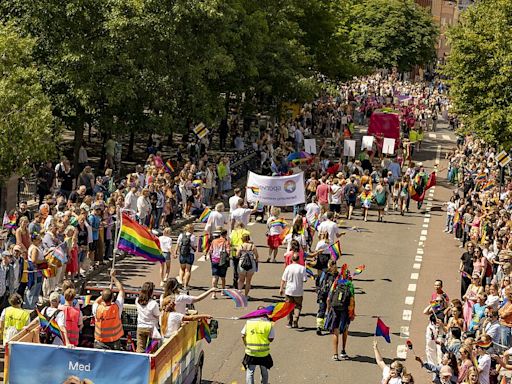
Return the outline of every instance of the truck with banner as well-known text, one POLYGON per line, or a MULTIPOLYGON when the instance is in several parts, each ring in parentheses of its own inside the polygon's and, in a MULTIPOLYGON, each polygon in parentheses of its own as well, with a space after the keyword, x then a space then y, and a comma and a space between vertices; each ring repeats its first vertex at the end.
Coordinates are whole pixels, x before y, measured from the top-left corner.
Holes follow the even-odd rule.
POLYGON ((7 343, 5 350, 4 381, 10 384, 37 384, 41 383, 62 384, 110 384, 114 383, 133 384, 201 384, 204 353, 202 349, 202 341, 198 339, 197 322, 190 322, 183 325, 173 337, 164 340, 163 344, 153 353, 148 354, 123 351, 102 350, 82 347, 72 348, 54 345, 41 344, 39 340, 39 322, 36 318, 27 328, 23 330, 7 343))

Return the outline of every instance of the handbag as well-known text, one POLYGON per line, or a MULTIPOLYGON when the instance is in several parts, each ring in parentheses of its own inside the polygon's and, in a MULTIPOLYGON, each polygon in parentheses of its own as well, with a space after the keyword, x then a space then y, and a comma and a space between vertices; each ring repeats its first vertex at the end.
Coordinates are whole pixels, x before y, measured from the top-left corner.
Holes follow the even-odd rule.
POLYGON ((224 267, 222 266, 226 266, 229 267, 229 263, 230 257, 227 251, 226 252, 225 242, 220 252, 220 257, 219 266, 224 267))

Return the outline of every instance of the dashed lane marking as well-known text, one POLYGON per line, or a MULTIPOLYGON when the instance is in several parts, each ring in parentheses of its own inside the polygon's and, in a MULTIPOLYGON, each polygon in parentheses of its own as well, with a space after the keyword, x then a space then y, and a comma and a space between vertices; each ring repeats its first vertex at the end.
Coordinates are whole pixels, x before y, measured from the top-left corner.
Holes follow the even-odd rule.
POLYGON ((412 283, 408 285, 408 291, 411 292, 415 292, 417 287, 417 285, 416 284, 412 284, 412 283))
POLYGON ((419 273, 411 273, 410 279, 413 280, 418 280, 419 276, 419 273))
POLYGON ((417 270, 421 269, 421 265, 420 263, 417 263, 413 264, 413 269, 419 269, 417 270))
POLYGON ((414 297, 412 296, 406 296, 405 300, 405 304, 408 305, 413 305, 414 303, 414 297))

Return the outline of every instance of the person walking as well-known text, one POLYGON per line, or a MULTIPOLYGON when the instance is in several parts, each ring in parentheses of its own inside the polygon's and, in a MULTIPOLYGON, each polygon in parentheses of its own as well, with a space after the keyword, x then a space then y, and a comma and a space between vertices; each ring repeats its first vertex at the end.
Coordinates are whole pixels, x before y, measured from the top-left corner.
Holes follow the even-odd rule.
POLYGON ((286 302, 295 303, 295 308, 288 316, 288 328, 298 328, 298 323, 303 301, 304 287, 304 283, 307 278, 306 269, 303 265, 299 264, 300 257, 298 252, 294 252, 292 259, 292 263, 285 268, 282 277, 279 294, 282 296, 284 292, 286 298, 286 302))
POLYGON ((243 242, 239 249, 237 255, 239 261, 238 266, 238 272, 239 276, 238 285, 238 289, 241 291, 243 288, 246 297, 249 298, 248 295, 251 288, 251 282, 254 274, 257 270, 258 260, 259 256, 255 245, 251 240, 250 235, 245 234, 241 237, 243 242))
POLYGON ((242 330, 242 338, 245 348, 245 355, 243 360, 243 364, 246 370, 246 384, 254 384, 254 376, 257 365, 260 367, 261 377, 261 384, 268 384, 269 377, 268 370, 272 368, 273 362, 270 352, 270 344, 275 338, 275 332, 272 322, 265 316, 248 320, 242 330))
MULTIPOLYGON (((217 288, 219 279, 220 277, 222 290, 226 289, 226 275, 229 264, 230 243, 227 237, 227 230, 223 228, 220 231, 220 237, 212 241, 205 258, 209 258, 211 262, 212 278, 212 288, 217 288)), ((212 299, 217 299, 215 291, 212 295, 212 299)))
POLYGON ((179 275, 179 279, 183 285, 185 290, 187 291, 191 276, 191 269, 194 262, 194 253, 196 250, 196 239, 193 233, 194 231, 194 224, 189 224, 185 226, 185 231, 181 233, 178 237, 175 251, 174 252, 174 258, 179 257, 180 268, 179 275))
POLYGON ((343 276, 334 281, 327 299, 327 306, 326 310, 328 315, 324 326, 333 334, 333 347, 334 353, 332 359, 336 361, 340 360, 347 360, 348 356, 346 352, 346 348, 348 336, 349 323, 355 319, 355 300, 354 289, 350 276, 346 280, 343 276), (338 357, 339 334, 342 333, 342 348, 341 353, 338 357))
POLYGON ((243 235, 247 235, 250 236, 250 233, 240 221, 235 225, 235 229, 231 232, 229 237, 230 239, 230 243, 231 257, 233 269, 233 288, 238 289, 238 281, 239 277, 238 270, 239 259, 238 254, 239 247, 243 244, 243 235))
POLYGON ((336 278, 338 274, 335 260, 329 260, 327 270, 322 272, 316 279, 316 288, 317 296, 318 310, 316 318, 316 334, 320 336, 322 335, 322 329, 324 328, 326 311, 327 307, 327 301, 329 294, 330 289, 336 278))
POLYGON ((163 231, 162 236, 159 236, 159 239, 163 256, 165 257, 165 262, 160 263, 160 287, 163 287, 165 283, 170 276, 171 262, 172 243, 171 234, 171 227, 166 227, 163 231))

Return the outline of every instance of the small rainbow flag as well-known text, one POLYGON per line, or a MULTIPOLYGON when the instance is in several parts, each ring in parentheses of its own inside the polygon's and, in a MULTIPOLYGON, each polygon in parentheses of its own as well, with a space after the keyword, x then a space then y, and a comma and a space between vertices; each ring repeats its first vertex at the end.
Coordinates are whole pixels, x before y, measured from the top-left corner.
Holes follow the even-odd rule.
POLYGON ((6 211, 5 213, 4 211, 3 222, 2 224, 4 228, 9 229, 14 229, 17 227, 16 224, 16 217, 13 213, 13 215, 8 215, 6 211))
POLYGON ((488 191, 495 187, 495 183, 494 180, 490 180, 482 186, 482 190, 484 191, 488 191))
POLYGON ((290 228, 289 227, 285 227, 284 229, 279 236, 280 240, 283 241, 290 231, 290 228))
POLYGON ((341 249, 341 245, 339 239, 338 241, 330 246, 329 245, 329 250, 333 259, 333 260, 337 261, 341 256, 342 254, 341 249))
POLYGON ((437 311, 441 310, 442 306, 441 305, 438 301, 434 300, 430 302, 430 306, 433 311, 437 311))
POLYGON ((165 258, 162 253, 158 237, 154 235, 144 226, 138 223, 123 211, 122 216, 122 222, 118 245, 118 249, 122 250, 132 255, 140 256, 152 262, 165 262, 165 258))
POLYGON ((49 322, 44 315, 37 310, 36 309, 41 328, 45 330, 47 329, 53 334, 57 337, 59 337, 64 342, 60 328, 55 319, 51 319, 49 322))
POLYGON ((281 218, 273 220, 270 223, 270 227, 283 227, 283 228, 287 226, 287 224, 285 220, 281 218))
POLYGON ((198 237, 197 251, 200 252, 207 252, 207 251, 209 247, 209 235, 207 234, 205 234, 198 237))
POLYGON ((79 298, 81 306, 87 306, 91 304, 92 295, 86 295, 84 296, 79 296, 79 298))
POLYGON ((198 322, 197 335, 197 340, 205 339, 207 343, 211 343, 211 333, 210 328, 208 323, 206 319, 202 319, 198 322))
POLYGON ((253 194, 257 196, 258 196, 260 192, 260 188, 255 186, 247 186, 247 189, 250 189, 253 194))
POLYGON ((362 273, 366 268, 366 266, 365 265, 361 265, 357 267, 356 267, 354 271, 354 276, 356 276, 362 273))
POLYGON ((310 226, 316 231, 318 230, 318 226, 320 225, 320 221, 319 220, 318 215, 315 215, 313 220, 310 222, 310 226))
POLYGON ((247 297, 237 290, 235 289, 226 289, 222 290, 223 294, 231 298, 235 303, 235 307, 238 308, 242 307, 246 307, 248 306, 248 302, 247 297))
POLYGON ((198 220, 202 223, 206 223, 211 213, 211 209, 207 207, 205 207, 203 211, 199 217, 198 220))
POLYGON ((175 171, 175 170, 170 159, 168 159, 164 164, 164 165, 166 172, 170 173, 174 173, 175 171))

